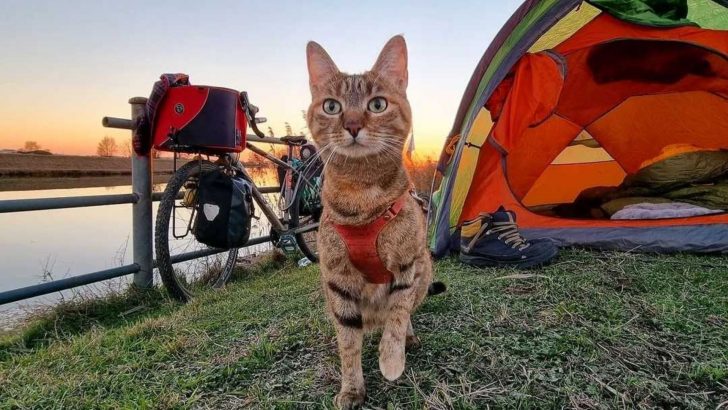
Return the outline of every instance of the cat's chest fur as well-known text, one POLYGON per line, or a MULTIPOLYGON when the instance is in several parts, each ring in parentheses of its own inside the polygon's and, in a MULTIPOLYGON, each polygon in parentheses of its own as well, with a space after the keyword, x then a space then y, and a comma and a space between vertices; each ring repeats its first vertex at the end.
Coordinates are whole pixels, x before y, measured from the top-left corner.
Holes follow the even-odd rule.
MULTIPOLYGON (((344 181, 340 180, 332 181, 335 177, 324 182, 323 196, 324 208, 328 210, 329 217, 337 224, 348 225, 363 225, 380 215, 398 198, 398 192, 406 190, 408 185, 405 177, 404 181, 393 178, 393 179, 370 183, 359 181, 344 181)), ((375 168, 366 172, 376 173, 375 168)))

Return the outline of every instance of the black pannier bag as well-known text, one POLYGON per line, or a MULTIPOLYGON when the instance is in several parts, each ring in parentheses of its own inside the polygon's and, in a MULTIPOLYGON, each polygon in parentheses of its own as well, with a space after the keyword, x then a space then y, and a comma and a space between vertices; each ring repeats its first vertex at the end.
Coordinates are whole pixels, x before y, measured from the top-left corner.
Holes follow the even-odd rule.
POLYGON ((249 239, 254 208, 252 196, 252 188, 250 182, 240 177, 232 177, 219 170, 202 173, 200 177, 197 192, 197 205, 195 223, 193 231, 195 237, 199 242, 215 248, 237 248, 245 245, 249 239))

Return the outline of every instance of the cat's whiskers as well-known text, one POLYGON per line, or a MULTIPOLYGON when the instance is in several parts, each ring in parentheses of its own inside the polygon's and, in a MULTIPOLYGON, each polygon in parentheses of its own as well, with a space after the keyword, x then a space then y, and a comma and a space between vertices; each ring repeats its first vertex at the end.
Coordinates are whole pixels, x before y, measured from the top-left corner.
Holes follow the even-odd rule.
POLYGON ((382 146, 382 150, 387 149, 392 150, 392 151, 401 153, 403 150, 403 146, 402 146, 396 142, 384 140, 379 141, 381 148, 382 146))
POLYGON ((393 164, 398 165, 401 163, 402 147, 395 142, 384 140, 380 140, 380 148, 379 152, 386 158, 390 160, 393 164))
POLYGON ((345 168, 348 162, 349 156, 344 156, 344 163, 343 165, 345 168))
POLYGON ((326 147, 327 146, 324 146, 316 151, 313 156, 307 159, 304 163, 304 164, 308 164, 313 163, 316 159, 320 157, 322 152, 325 151, 326 147))
POLYGON ((397 155, 396 151, 386 150, 382 150, 384 151, 381 151, 383 157, 389 160, 393 165, 398 166, 401 164, 401 158, 397 155))
POLYGON ((340 146, 336 145, 329 155, 325 162, 324 163, 323 169, 325 170, 332 158, 340 146))
POLYGON ((304 161, 303 166, 306 167, 312 164, 317 160, 315 159, 319 159, 321 156, 329 147, 330 146, 326 145, 317 150, 314 154, 314 155, 304 161))
POLYGON ((363 157, 368 167, 369 166, 370 166, 369 160, 368 159, 369 155, 366 155, 363 157))

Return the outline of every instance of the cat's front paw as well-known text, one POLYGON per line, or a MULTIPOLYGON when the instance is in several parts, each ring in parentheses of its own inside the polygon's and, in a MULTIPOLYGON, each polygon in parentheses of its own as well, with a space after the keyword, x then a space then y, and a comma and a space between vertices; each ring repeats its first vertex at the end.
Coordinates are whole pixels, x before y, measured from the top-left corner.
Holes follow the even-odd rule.
POLYGON ((334 403, 337 408, 346 410, 353 409, 360 409, 364 402, 366 397, 366 393, 364 389, 359 390, 355 389, 346 389, 348 390, 343 390, 335 396, 334 403))
POLYGON ((405 367, 405 348, 404 343, 398 343, 388 340, 380 344, 379 361, 379 365, 381 373, 387 380, 392 381, 396 380, 403 374, 405 367))

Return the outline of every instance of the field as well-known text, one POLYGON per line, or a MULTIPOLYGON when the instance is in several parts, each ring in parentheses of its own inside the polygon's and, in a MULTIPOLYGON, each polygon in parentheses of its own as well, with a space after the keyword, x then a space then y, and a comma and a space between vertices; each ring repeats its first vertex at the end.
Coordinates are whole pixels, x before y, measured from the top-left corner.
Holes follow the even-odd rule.
MULTIPOLYGON (((675 408, 712 409, 728 407, 728 262, 725 257, 681 255, 665 256, 573 250, 564 252, 557 263, 541 270, 523 272, 501 269, 467 268, 451 259, 436 264, 437 278, 448 283, 448 293, 429 298, 413 319, 423 345, 408 353, 407 369, 401 380, 387 383, 379 373, 376 359, 377 339, 371 336, 365 343, 364 368, 368 392, 367 408, 569 408, 592 409, 621 408, 675 408)), ((241 408, 328 408, 338 388, 338 364, 333 329, 324 317, 316 267, 298 268, 293 260, 270 258, 257 265, 239 270, 226 290, 208 293, 184 306, 168 300, 160 290, 122 295, 104 300, 65 305, 30 320, 26 326, 0 338, 0 408, 241 408)))
MULTIPOLYGON (((27 191, 57 189, 67 189, 97 187, 109 187, 131 185, 131 175, 117 175, 115 176, 92 176, 70 177, 3 177, 0 181, 0 192, 5 191, 27 191)), ((170 179, 170 175, 164 174, 154 174, 152 178, 152 184, 164 184, 170 179)))
MULTIPOLYGON (((131 175, 131 158, 115 157, 57 155, 13 154, 0 154, 0 177, 66 177, 99 176, 131 175)), ((154 163, 154 173, 171 173, 173 169, 173 161, 169 159, 156 159, 154 163)))

